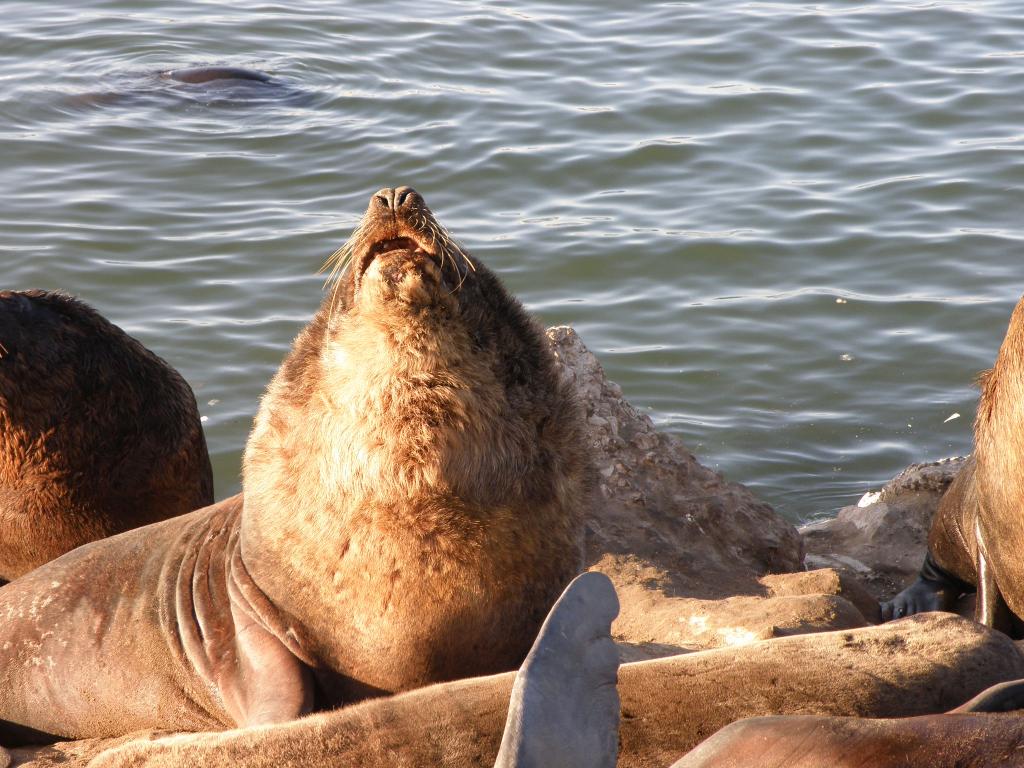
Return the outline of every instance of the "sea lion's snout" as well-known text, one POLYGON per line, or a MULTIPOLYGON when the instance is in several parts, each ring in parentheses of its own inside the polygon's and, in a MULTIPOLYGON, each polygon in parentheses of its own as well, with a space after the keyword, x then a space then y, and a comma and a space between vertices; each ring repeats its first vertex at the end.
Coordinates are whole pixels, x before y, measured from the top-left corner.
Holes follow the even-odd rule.
POLYGON ((356 303, 370 305, 397 299, 406 304, 454 307, 476 268, 472 260, 436 219, 421 195, 409 186, 380 189, 371 196, 365 214, 347 242, 329 258, 324 267, 332 269, 332 277, 340 272, 339 287, 356 303))
POLYGON ((364 287, 374 285, 381 290, 374 292, 376 298, 386 300, 396 298, 412 304, 432 303, 442 301, 462 287, 468 271, 474 269, 469 259, 438 222, 420 194, 407 185, 394 188, 383 188, 372 195, 366 213, 347 247, 351 259, 353 288, 356 295, 362 295, 364 287))
POLYGON ((386 210, 397 213, 402 212, 410 212, 418 207, 426 207, 423 198, 412 187, 403 186, 394 189, 388 188, 381 189, 373 196, 372 203, 386 210))

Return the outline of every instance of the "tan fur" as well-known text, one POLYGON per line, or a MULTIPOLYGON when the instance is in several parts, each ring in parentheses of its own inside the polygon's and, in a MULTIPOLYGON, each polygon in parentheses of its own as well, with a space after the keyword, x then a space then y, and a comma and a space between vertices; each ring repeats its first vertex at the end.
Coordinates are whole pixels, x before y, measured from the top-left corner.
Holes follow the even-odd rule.
MULTIPOLYGON (((307 627, 311 652, 340 677, 330 685, 349 698, 376 692, 394 692, 445 679, 514 668, 523 657, 550 604, 580 566, 581 519, 592 482, 580 411, 568 386, 558 378, 539 329, 484 268, 459 251, 442 254, 437 262, 418 250, 380 254, 359 270, 359 247, 351 267, 325 302, 318 319, 301 335, 261 403, 244 461, 243 553, 255 579, 274 602, 307 627), (519 356, 533 366, 526 385, 504 380, 505 354, 519 356)), ((415 210, 379 215, 372 206, 357 234, 366 244, 402 236, 433 245, 439 241, 436 223, 418 196, 415 210)))
POLYGON ((418 195, 403 192, 372 208, 354 238, 353 262, 296 342, 263 399, 245 455, 243 494, 200 511, 80 547, 0 590, 0 678, 0 739, 7 745, 64 737, 115 736, 140 727, 203 731, 223 725, 281 723, 313 710, 450 679, 511 669, 522 661, 551 605, 581 566, 582 513, 593 483, 581 414, 568 383, 560 379, 542 332, 487 270, 450 245, 418 195), (422 250, 432 243, 448 243, 444 254, 422 250))

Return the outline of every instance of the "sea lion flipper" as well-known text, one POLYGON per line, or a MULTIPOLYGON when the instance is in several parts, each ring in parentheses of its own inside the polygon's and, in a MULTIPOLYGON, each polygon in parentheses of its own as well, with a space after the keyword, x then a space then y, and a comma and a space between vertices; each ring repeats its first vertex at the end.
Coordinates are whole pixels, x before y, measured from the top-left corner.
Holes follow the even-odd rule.
POLYGON ((577 577, 565 590, 550 612, 514 683, 505 730, 495 768, 539 768, 550 765, 585 768, 613 768, 617 755, 619 710, 620 705, 617 689, 618 652, 610 636, 610 625, 618 613, 618 600, 609 578, 597 572, 589 572, 577 577))
POLYGON ((955 709, 951 710, 951 713, 963 713, 1008 712, 1024 708, 1024 679, 1019 679, 997 684, 986 689, 955 709))
POLYGON ((973 586, 964 582, 940 566, 929 551, 926 555, 918 579, 892 599, 881 604, 881 616, 883 622, 929 611, 951 611, 960 595, 974 590, 973 586))

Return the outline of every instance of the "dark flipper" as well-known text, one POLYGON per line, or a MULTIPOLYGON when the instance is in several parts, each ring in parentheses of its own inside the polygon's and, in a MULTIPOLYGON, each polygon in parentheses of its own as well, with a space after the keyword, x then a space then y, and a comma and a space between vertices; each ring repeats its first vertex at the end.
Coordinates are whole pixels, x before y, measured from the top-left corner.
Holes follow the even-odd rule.
POLYGON ((882 603, 881 608, 882 622, 929 611, 951 611, 960 595, 976 591, 974 586, 960 579, 937 564, 930 551, 926 556, 917 580, 889 601, 882 603))
POLYGON ((1024 680, 1014 680, 997 684, 988 688, 960 706, 950 711, 954 713, 982 713, 1009 712, 1024 708, 1024 680))

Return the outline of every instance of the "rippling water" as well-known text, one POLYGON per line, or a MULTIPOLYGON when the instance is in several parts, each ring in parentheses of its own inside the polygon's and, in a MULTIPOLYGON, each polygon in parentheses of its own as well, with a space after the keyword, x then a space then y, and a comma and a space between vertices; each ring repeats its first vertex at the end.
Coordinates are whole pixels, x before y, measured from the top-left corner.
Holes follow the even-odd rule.
POLYGON ((573 323, 633 401, 710 464, 749 485, 793 520, 829 514, 911 462, 969 451, 975 372, 991 364, 1014 302, 1024 290, 1024 143, 1024 15, 1010 2, 646 3, 628 10, 618 3, 349 3, 301 0, 285 3, 4 1, 0 40, 0 255, 4 287, 62 288, 80 295, 179 368, 197 390, 222 498, 238 487, 240 453, 261 391, 322 294, 318 266, 345 238, 376 188, 409 183, 421 191, 440 219, 548 324, 573 323), (274 76, 270 86, 188 86, 158 77, 161 70, 207 64, 253 67, 274 76))

